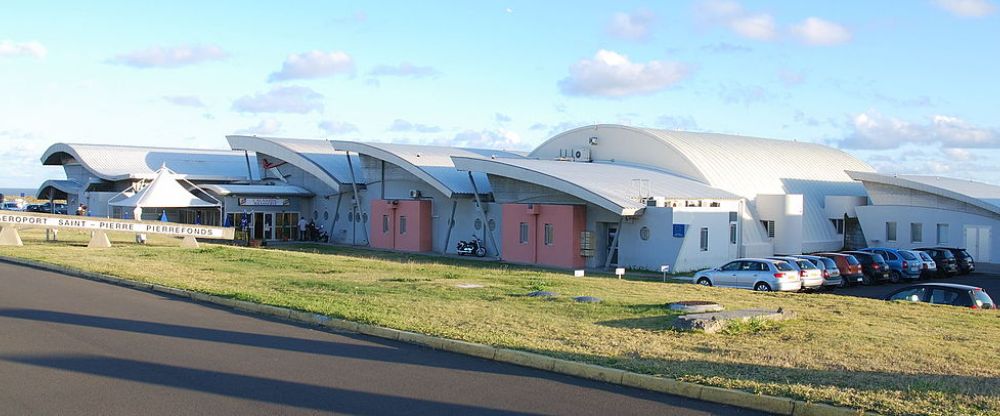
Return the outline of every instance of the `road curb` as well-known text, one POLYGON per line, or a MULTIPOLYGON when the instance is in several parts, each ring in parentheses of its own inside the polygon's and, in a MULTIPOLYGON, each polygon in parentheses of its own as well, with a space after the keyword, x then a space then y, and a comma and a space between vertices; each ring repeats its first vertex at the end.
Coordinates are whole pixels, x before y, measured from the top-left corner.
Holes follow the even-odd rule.
POLYGON ((238 311, 347 332, 356 333, 418 345, 440 350, 572 376, 711 402, 790 416, 845 416, 876 415, 865 411, 735 390, 697 384, 556 358, 539 354, 444 338, 350 321, 319 314, 266 305, 193 291, 125 279, 97 273, 83 271, 37 261, 5 256, 0 256, 0 262, 4 262, 145 291, 164 294, 233 309, 238 311))

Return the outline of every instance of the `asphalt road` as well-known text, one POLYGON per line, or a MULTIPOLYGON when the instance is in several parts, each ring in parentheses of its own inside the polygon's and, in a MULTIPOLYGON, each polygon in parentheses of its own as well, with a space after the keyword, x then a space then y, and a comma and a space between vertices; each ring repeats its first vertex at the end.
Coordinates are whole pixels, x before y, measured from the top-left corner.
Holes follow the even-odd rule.
POLYGON ((284 322, 273 321, 163 295, 143 292, 0 262, 0 414, 149 415, 197 414, 201 415, 380 414, 457 414, 466 415, 531 414, 614 415, 635 414, 705 415, 757 415, 762 413, 580 379, 354 334, 324 332, 284 322))
POLYGON ((879 285, 865 286, 857 286, 841 289, 837 289, 832 293, 852 296, 874 298, 881 298, 896 290, 913 284, 922 283, 931 283, 936 282, 962 284, 980 287, 986 291, 994 301, 1000 301, 1000 274, 992 272, 974 272, 970 274, 945 278, 923 279, 916 281, 905 281, 897 284, 885 283, 879 285))

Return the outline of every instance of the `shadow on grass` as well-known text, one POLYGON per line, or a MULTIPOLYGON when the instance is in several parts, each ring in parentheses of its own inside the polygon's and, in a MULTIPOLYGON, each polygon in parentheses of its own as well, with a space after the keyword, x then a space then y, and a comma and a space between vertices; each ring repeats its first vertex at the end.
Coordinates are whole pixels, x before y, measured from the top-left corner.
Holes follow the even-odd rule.
POLYGON ((662 315, 637 318, 622 319, 597 322, 597 324, 614 328, 640 329, 652 331, 667 331, 672 330, 672 325, 678 315, 662 315))

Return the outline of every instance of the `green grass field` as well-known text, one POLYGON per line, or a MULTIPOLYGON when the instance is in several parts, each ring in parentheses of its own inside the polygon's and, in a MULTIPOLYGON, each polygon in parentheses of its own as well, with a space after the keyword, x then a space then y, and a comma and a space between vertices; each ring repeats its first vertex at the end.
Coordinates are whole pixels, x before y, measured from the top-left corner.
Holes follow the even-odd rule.
POLYGON ((623 280, 606 277, 573 278, 569 273, 484 262, 406 255, 337 247, 304 245, 265 250, 213 245, 190 251, 177 247, 179 240, 154 237, 146 247, 128 243, 130 235, 113 236, 115 248, 100 250, 85 249, 87 234, 63 231, 60 242, 44 242, 44 232, 23 231, 24 247, 0 247, 0 255, 21 257, 114 276, 317 313, 377 325, 527 351, 704 384, 901 415, 1000 414, 1000 313, 933 305, 894 303, 824 294, 757 293, 746 290, 707 288, 696 285, 623 280), (779 323, 737 325, 717 334, 675 332, 669 328, 674 315, 664 307, 665 303, 682 300, 712 300, 734 309, 755 307, 782 308, 796 312, 798 319, 779 323), (522 296, 537 289, 561 293, 555 301, 522 296), (604 303, 585 304, 572 301, 572 296, 600 296, 604 303), (483 288, 461 288, 470 283, 483 288))

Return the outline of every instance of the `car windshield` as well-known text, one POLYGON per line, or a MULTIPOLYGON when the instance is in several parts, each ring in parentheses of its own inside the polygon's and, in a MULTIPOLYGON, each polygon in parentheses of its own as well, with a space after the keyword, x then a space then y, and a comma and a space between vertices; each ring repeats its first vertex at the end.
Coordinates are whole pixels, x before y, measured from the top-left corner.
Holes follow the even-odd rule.
POLYGON ((782 261, 775 261, 774 263, 778 271, 794 271, 795 269, 790 265, 786 262, 782 261))
POLYGON ((907 251, 900 251, 901 256, 906 260, 915 260, 917 259, 916 255, 911 252, 907 251))
POLYGON ((936 251, 941 254, 941 257, 948 259, 952 259, 956 257, 949 251, 947 250, 938 250, 940 251, 936 251))
POLYGON ((813 270, 818 269, 814 264, 807 260, 801 259, 797 260, 796 261, 796 262, 800 268, 800 269, 807 270, 813 270))
POLYGON ((921 258, 926 261, 931 261, 933 260, 930 255, 924 252, 918 252, 921 258))
POLYGON ((853 265, 858 265, 861 263, 853 256, 849 255, 846 257, 848 264, 853 265))
POLYGON ((974 290, 973 292, 974 300, 977 306, 983 309, 993 309, 996 307, 992 300, 985 291, 981 290, 974 290))
POLYGON ((822 258, 821 260, 826 267, 827 269, 836 270, 837 270, 837 268, 836 264, 833 259, 827 258, 822 258))
POLYGON ((882 263, 886 263, 885 259, 880 255, 878 254, 873 254, 871 255, 874 262, 882 264, 882 263))
POLYGON ((960 256, 963 258, 971 258, 972 256, 965 250, 960 250, 959 252, 959 256, 960 256))

